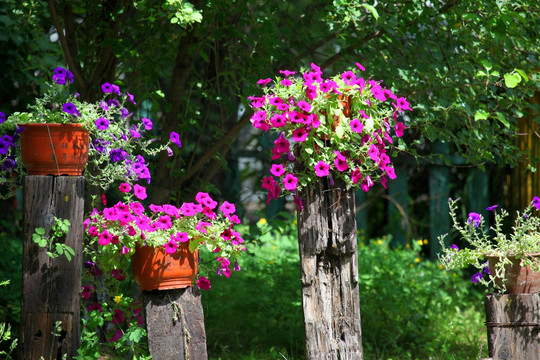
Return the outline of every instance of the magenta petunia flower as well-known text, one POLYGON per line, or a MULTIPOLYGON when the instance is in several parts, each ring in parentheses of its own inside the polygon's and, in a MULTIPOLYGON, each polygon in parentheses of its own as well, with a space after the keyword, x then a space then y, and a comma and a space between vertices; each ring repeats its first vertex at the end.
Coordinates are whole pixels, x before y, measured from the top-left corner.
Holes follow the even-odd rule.
POLYGON ((370 191, 369 190, 374 184, 370 176, 368 176, 362 180, 361 183, 361 189, 366 192, 370 191))
POLYGON ((330 166, 326 163, 324 161, 320 160, 314 167, 316 175, 319 177, 324 177, 328 175, 329 173, 330 166))
POLYGON ((289 174, 286 175, 283 180, 283 185, 285 189, 289 191, 293 191, 296 189, 298 180, 294 175, 289 173, 289 174))
POLYGON ((122 335, 123 335, 121 330, 120 329, 116 329, 113 334, 111 338, 108 339, 109 342, 117 342, 121 339, 122 335))
POLYGON ((355 132, 360 134, 361 133, 362 133, 364 126, 359 120, 360 119, 352 119, 350 123, 350 128, 355 132))
POLYGON ((178 244, 176 240, 172 238, 174 237, 173 236, 171 233, 171 239, 165 244, 163 246, 165 250, 165 253, 170 254, 172 254, 176 252, 178 247, 178 244))
POLYGON ((287 124, 287 119, 285 115, 275 113, 270 119, 271 124, 276 128, 283 127, 287 124))
POLYGON ((345 71, 341 76, 341 77, 345 84, 346 85, 350 86, 355 84, 356 82, 356 75, 351 71, 345 71))
POLYGON ((131 185, 130 187, 128 183, 121 183, 119 187, 118 185, 118 190, 120 190, 120 192, 127 193, 131 191, 131 185))
POLYGON ((174 235, 174 240, 182 243, 185 242, 189 241, 189 237, 187 233, 185 232, 179 232, 174 235))
POLYGON ((210 290, 211 288, 211 284, 209 280, 205 277, 201 276, 199 276, 196 283, 198 287, 204 290, 210 290))
POLYGON ((112 316, 112 321, 111 319, 112 324, 119 324, 123 322, 124 320, 124 315, 121 309, 116 309, 115 308, 114 313, 112 316))
POLYGON ((395 169, 392 167, 388 166, 384 169, 390 179, 394 179, 396 178, 395 169))
POLYGON ((266 85, 271 82, 271 79, 269 78, 265 79, 261 79, 257 81, 257 84, 265 86, 266 85))
POLYGON ((396 106, 398 109, 405 110, 411 110, 412 112, 412 108, 411 108, 409 103, 408 102, 404 97, 401 97, 396 99, 396 106))
POLYGON ((303 127, 301 127, 296 129, 292 131, 293 140, 297 142, 304 142, 306 139, 308 135, 305 128, 303 127))
POLYGON ((284 79, 279 82, 283 85, 283 86, 288 87, 292 85, 292 81, 289 79, 284 79))
POLYGON ((236 210, 235 205, 226 201, 225 200, 221 206, 220 205, 220 210, 226 215, 228 215, 233 214, 236 210))
POLYGON ((147 198, 146 188, 141 186, 137 184, 135 184, 134 187, 134 194, 138 199, 143 200, 147 198))
POLYGON ((397 137, 402 137, 404 132, 405 126, 403 123, 399 122, 397 122, 395 126, 395 132, 397 137))
POLYGON ((116 280, 121 281, 125 280, 127 276, 122 269, 113 269, 111 272, 111 276, 116 279, 116 280))
POLYGON ((340 151, 336 151, 336 157, 334 161, 334 164, 337 170, 341 172, 348 170, 348 168, 349 168, 345 157, 338 152, 340 151))
POLYGON ((83 285, 82 287, 82 291, 81 295, 83 298, 88 299, 91 297, 92 291, 95 288, 89 286, 83 285))
POLYGON ((351 180, 352 180, 354 184, 356 184, 363 179, 362 178, 361 172, 359 168, 357 168, 352 172, 351 176, 351 180))
POLYGON ((356 62, 355 64, 361 71, 365 71, 365 67, 360 64, 361 63, 356 62))
POLYGON ((283 74, 286 77, 288 77, 295 74, 295 72, 294 71, 284 70, 279 70, 279 73, 283 74))
POLYGON ((302 101, 297 102, 296 106, 302 110, 303 111, 307 112, 311 111, 311 105, 304 100, 300 100, 302 101))
POLYGON ((270 170, 270 171, 274 176, 281 177, 285 172, 285 171, 282 164, 273 164, 270 170))
POLYGON ((109 244, 112 240, 112 235, 105 229, 104 231, 98 234, 98 241, 99 245, 105 246, 109 244))

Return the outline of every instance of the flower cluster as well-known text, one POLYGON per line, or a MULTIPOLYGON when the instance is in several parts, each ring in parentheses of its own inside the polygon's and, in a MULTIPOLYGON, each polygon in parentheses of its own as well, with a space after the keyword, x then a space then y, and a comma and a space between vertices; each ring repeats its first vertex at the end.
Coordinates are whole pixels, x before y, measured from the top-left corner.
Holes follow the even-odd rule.
MULTIPOLYGON (((93 254, 94 263, 113 276, 122 268, 121 264, 133 254, 137 245, 144 246, 163 247, 166 253, 176 253, 181 243, 188 243, 191 252, 200 247, 205 248, 214 255, 217 262, 217 274, 229 277, 232 270, 236 271, 240 270, 236 257, 245 250, 244 241, 240 233, 234 229, 234 225, 239 224, 241 219, 235 214, 235 205, 225 201, 220 205, 206 193, 200 192, 196 195, 196 202, 183 203, 180 207, 168 204, 158 205, 150 204, 147 209, 139 200, 146 199, 146 192, 143 186, 136 185, 132 188, 128 183, 121 183, 119 189, 125 195, 125 199, 100 211, 94 210, 84 223, 86 233, 89 238, 89 252, 93 254), (97 251, 91 249, 97 244, 97 251)), ((210 289, 210 282, 206 277, 200 276, 196 284, 204 289, 210 289)))
MULTIPOLYGON (((377 81, 360 76, 359 71, 365 71, 364 67, 357 63, 357 69, 346 71, 331 78, 324 78, 321 69, 314 64, 299 76, 288 70, 281 70, 282 78, 258 80, 258 84, 263 87, 263 96, 249 97, 254 114, 251 118, 252 125, 264 132, 271 131, 277 135, 272 150, 273 165, 270 171, 272 176, 264 177, 262 187, 268 191, 268 200, 278 198, 281 193, 293 195, 296 203, 302 205, 297 193, 318 178, 329 178, 332 184, 334 178, 341 178, 347 186, 360 186, 366 193, 378 180, 384 187, 388 179, 396 178, 395 171, 387 151, 396 139, 402 137, 405 127, 399 116, 406 110, 412 110, 406 99, 398 96, 377 81)), ((405 147, 401 139, 399 147, 405 147)))
MULTIPOLYGON (((172 132, 165 145, 153 146, 156 139, 148 135, 153 126, 152 121, 146 117, 136 120, 129 108, 136 105, 134 96, 128 92, 122 92, 116 84, 104 83, 101 87, 103 96, 99 101, 92 103, 81 101, 78 94, 69 94, 69 86, 73 81, 73 76, 70 71, 57 66, 52 77, 53 82, 42 98, 36 99, 36 103, 29 106, 29 112, 15 113, 6 119, 5 114, 0 113, 0 178, 0 185, 9 185, 9 190, 13 189, 13 182, 17 181, 17 176, 24 174, 24 168, 20 158, 19 135, 24 129, 25 123, 60 123, 64 124, 79 123, 90 132, 89 161, 99 171, 85 171, 86 180, 91 184, 106 189, 114 182, 127 179, 133 183, 141 179, 150 182, 150 174, 145 156, 153 156, 165 149, 172 155, 169 144, 173 143, 180 147, 179 134, 172 132)), ((10 196, 10 193, 2 195, 10 196)))
POLYGON ((533 209, 540 210, 540 198, 536 196, 522 213, 518 211, 512 228, 513 232, 508 236, 504 233, 503 228, 504 219, 510 216, 505 209, 499 209, 498 205, 491 206, 485 209, 494 213, 494 223, 488 230, 485 225, 485 220, 481 214, 474 212, 468 213, 466 224, 461 224, 457 218, 456 212, 459 199, 455 200, 449 199, 450 214, 455 228, 461 237, 468 245, 461 249, 455 244, 447 248, 443 242, 448 234, 439 237, 439 241, 443 249, 439 257, 443 266, 449 270, 472 266, 479 270, 471 276, 471 282, 480 283, 487 286, 492 284, 500 290, 505 291, 495 280, 504 278, 505 265, 512 263, 510 258, 521 259, 521 266, 529 265, 536 270, 540 270, 540 262, 534 260, 529 256, 540 252, 540 218, 532 213, 533 209), (486 257, 495 257, 500 260, 494 268, 490 268, 486 257))

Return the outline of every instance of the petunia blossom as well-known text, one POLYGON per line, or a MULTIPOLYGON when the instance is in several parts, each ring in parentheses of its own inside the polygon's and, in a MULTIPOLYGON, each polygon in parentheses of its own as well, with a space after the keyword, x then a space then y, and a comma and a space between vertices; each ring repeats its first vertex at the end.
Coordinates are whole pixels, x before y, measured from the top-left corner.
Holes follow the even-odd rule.
POLYGON ((324 161, 320 160, 314 167, 315 172, 317 177, 324 177, 328 175, 329 173, 330 166, 326 163, 324 161))

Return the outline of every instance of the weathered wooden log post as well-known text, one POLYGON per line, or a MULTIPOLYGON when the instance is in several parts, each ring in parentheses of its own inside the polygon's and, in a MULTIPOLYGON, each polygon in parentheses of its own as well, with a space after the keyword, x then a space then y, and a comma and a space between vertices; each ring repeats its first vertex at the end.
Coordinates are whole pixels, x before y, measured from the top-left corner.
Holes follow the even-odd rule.
POLYGON ((540 294, 488 294, 485 300, 486 320, 488 339, 489 354, 493 360, 535 360, 540 359, 540 294))
POLYGON ((153 360, 188 360, 207 360, 206 338, 203 309, 201 301, 201 291, 196 287, 188 287, 183 289, 143 291, 143 298, 148 338, 149 349, 153 360))
POLYGON ((334 187, 330 185, 328 179, 320 179, 317 184, 301 193, 304 209, 298 212, 298 227, 301 268, 302 296, 305 331, 305 345, 306 359, 313 360, 349 359, 354 360, 363 359, 361 336, 360 309, 358 278, 357 242, 354 193, 353 189, 346 190, 344 184, 337 181, 334 187))
POLYGON ((80 341, 80 302, 83 238, 84 194, 85 177, 79 176, 26 176, 24 180, 23 197, 23 275, 20 344, 19 358, 24 360, 53 359, 62 359, 64 354, 68 360, 76 356, 80 341), (43 227, 49 233, 55 217, 68 220, 72 223, 67 236, 58 240, 63 242, 74 250, 75 254, 70 262, 64 255, 53 259, 46 254, 47 249, 40 247, 31 240, 36 227, 43 227))

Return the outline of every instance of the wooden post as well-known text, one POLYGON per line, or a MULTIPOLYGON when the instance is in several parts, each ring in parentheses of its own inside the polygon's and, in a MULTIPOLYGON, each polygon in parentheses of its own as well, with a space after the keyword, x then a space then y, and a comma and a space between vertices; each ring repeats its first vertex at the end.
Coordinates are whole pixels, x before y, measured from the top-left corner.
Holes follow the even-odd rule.
POLYGON ((540 294, 488 294, 485 299, 486 321, 487 328, 489 353, 493 360, 535 360, 540 359, 540 294))
POLYGON ((80 302, 83 238, 84 177, 25 176, 23 194, 23 261, 22 265, 23 277, 21 315, 20 349, 19 359, 39 360, 42 356, 46 359, 60 359, 65 355, 69 360, 76 356, 80 341, 80 302), (46 249, 40 247, 32 241, 32 235, 37 227, 45 228, 47 236, 55 217, 71 221, 70 230, 64 239, 59 240, 74 249, 75 255, 69 262, 65 256, 51 258, 46 253, 46 249), (60 321, 58 330, 54 325, 60 321))
POLYGON ((360 304, 358 284, 358 265, 354 191, 345 189, 344 184, 336 182, 336 186, 330 186, 327 179, 320 179, 316 185, 301 194, 304 209, 298 212, 298 225, 303 307, 305 331, 305 347, 306 359, 313 360, 353 359, 358 360, 363 359, 360 317, 360 304))
POLYGON ((143 299, 146 318, 149 350, 153 360, 188 360, 207 360, 206 338, 203 309, 201 301, 201 291, 196 287, 189 287, 184 289, 143 291, 143 299))

